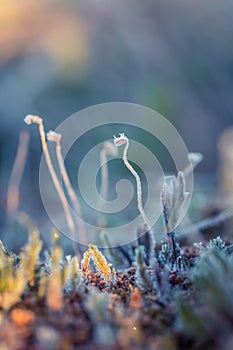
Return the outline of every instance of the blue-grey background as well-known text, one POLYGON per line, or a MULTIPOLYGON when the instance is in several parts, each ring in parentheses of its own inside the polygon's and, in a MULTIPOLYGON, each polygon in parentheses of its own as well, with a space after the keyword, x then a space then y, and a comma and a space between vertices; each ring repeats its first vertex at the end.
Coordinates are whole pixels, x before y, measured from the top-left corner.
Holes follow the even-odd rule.
MULTIPOLYGON (((217 142, 221 132, 233 123, 233 47, 232 43, 233 31, 233 3, 229 0, 189 0, 117 0, 69 0, 65 1, 53 0, 0 0, 0 189, 1 223, 3 223, 6 193, 9 178, 17 148, 19 132, 26 128, 22 118, 29 113, 42 115, 47 129, 53 129, 68 116, 83 108, 96 104, 113 101, 122 101, 138 103, 155 109, 169 119, 180 133, 190 150, 202 152, 206 159, 198 168, 199 173, 215 174, 218 166, 217 142)), ((43 210, 38 188, 38 171, 41 152, 37 128, 31 127, 30 150, 21 186, 21 207, 35 218, 40 216, 43 210)))

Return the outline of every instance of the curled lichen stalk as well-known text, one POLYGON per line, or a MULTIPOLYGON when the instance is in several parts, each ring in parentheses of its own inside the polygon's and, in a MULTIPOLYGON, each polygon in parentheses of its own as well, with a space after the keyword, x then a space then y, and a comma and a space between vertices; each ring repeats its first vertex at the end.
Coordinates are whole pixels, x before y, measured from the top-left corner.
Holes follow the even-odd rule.
POLYGON ((125 133, 120 133, 118 138, 114 134, 114 142, 116 147, 121 147, 119 146, 124 145, 123 156, 123 161, 125 165, 131 173, 132 173, 136 180, 137 190, 137 201, 138 209, 141 215, 146 226, 146 231, 148 231, 150 239, 150 264, 152 265, 154 264, 155 256, 155 250, 156 244, 154 232, 152 230, 152 225, 147 216, 144 210, 142 202, 142 188, 141 181, 140 177, 136 171, 129 162, 127 156, 129 145, 129 139, 123 134, 125 133))
POLYGON ((125 133, 120 133, 119 137, 114 136, 114 142, 116 146, 117 147, 121 147, 119 146, 124 145, 123 156, 123 160, 125 165, 135 178, 137 187, 137 201, 138 209, 147 227, 147 229, 151 229, 152 226, 150 222, 145 213, 142 202, 142 189, 140 177, 136 171, 129 162, 127 156, 129 145, 129 139, 123 134, 125 133))

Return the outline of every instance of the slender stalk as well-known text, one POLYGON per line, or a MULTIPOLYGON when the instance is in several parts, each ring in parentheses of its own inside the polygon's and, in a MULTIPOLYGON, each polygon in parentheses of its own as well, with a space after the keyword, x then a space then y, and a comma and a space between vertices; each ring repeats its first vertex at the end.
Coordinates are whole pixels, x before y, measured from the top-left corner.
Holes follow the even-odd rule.
POLYGON ((9 182, 9 185, 7 195, 7 199, 6 210, 7 214, 12 214, 17 212, 19 205, 20 196, 19 189, 21 180, 25 166, 26 161, 28 152, 29 134, 26 132, 22 132, 21 134, 20 132, 19 142, 17 152, 12 171, 9 182))
POLYGON ((117 148, 118 147, 122 145, 125 145, 123 152, 123 161, 125 165, 133 175, 135 177, 137 186, 137 197, 138 209, 142 217, 147 229, 147 231, 149 235, 150 241, 149 258, 150 266, 154 266, 155 260, 155 250, 156 244, 154 232, 152 230, 152 225, 147 217, 142 204, 142 188, 141 181, 140 177, 136 171, 129 162, 128 159, 127 155, 129 146, 129 139, 124 134, 120 134, 120 136, 118 137, 114 136, 114 142, 117 148))
POLYGON ((43 123, 43 119, 37 116, 29 115, 27 116, 26 116, 24 120, 26 124, 34 124, 32 123, 38 124, 42 148, 49 171, 55 187, 58 194, 64 210, 68 226, 73 236, 74 236, 75 232, 75 227, 73 219, 70 212, 69 205, 66 198, 62 188, 55 171, 53 166, 47 146, 45 135, 44 127, 43 123))
POLYGON ((138 174, 129 162, 127 158, 127 154, 129 146, 129 140, 124 134, 120 134, 119 138, 114 136, 114 141, 116 146, 118 147, 124 144, 125 146, 123 152, 123 160, 125 165, 131 173, 132 173, 136 180, 137 190, 137 199, 138 209, 146 225, 148 230, 150 230, 152 226, 145 213, 143 208, 142 199, 142 191, 141 182, 140 178, 138 174))
POLYGON ((202 154, 197 152, 190 152, 187 157, 189 162, 190 162, 188 166, 183 170, 184 177, 188 177, 193 171, 196 167, 203 159, 204 158, 202 154))
POLYGON ((47 138, 48 140, 56 143, 56 152, 59 168, 65 185, 69 196, 73 206, 73 208, 78 215, 77 218, 77 222, 78 230, 80 235, 80 239, 83 244, 87 244, 87 236, 86 232, 85 227, 81 218, 82 217, 81 208, 80 204, 73 188, 70 182, 70 180, 65 166, 63 157, 61 149, 61 143, 60 141, 62 136, 59 134, 53 131, 49 131, 47 134, 47 138))
POLYGON ((132 173, 136 180, 137 190, 137 199, 138 209, 142 217, 147 229, 150 239, 150 246, 149 255, 150 265, 153 266, 155 262, 155 252, 156 244, 154 232, 152 230, 152 225, 147 217, 143 208, 142 199, 142 190, 140 177, 136 171, 129 162, 127 156, 127 154, 129 146, 129 140, 123 133, 118 137, 114 136, 114 142, 117 148, 118 147, 122 145, 125 145, 123 152, 123 161, 125 165, 131 173, 132 173))

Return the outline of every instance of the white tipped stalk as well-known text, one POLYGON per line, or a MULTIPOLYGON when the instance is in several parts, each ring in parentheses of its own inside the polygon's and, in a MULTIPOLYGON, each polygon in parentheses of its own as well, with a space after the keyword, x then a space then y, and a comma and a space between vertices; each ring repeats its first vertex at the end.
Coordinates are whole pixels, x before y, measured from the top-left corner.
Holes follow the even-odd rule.
POLYGON ((187 160, 191 163, 183 170, 184 177, 187 177, 197 166, 204 158, 203 154, 202 154, 198 152, 189 152, 187 156, 187 160))
POLYGON ((28 114, 30 115, 28 115, 24 118, 24 122, 29 125, 35 123, 39 124, 43 121, 41 117, 34 115, 28 114))
POLYGON ((182 171, 179 171, 177 177, 173 176, 166 176, 165 181, 162 187, 161 194, 161 199, 166 228, 168 236, 174 230, 177 221, 179 217, 180 211, 185 200, 189 194, 186 190, 186 183, 184 175, 182 171))
POLYGON ((41 117, 33 115, 27 115, 24 119, 25 123, 29 125, 34 123, 38 125, 39 125, 39 130, 42 147, 47 165, 53 182, 61 202, 64 210, 68 226, 73 236, 74 236, 75 232, 75 226, 70 212, 69 205, 66 198, 62 188, 55 171, 53 166, 46 142, 43 120, 41 117))
POLYGON ((77 225, 80 237, 81 242, 87 244, 87 236, 84 224, 82 220, 82 218, 81 207, 75 192, 70 182, 70 180, 65 166, 61 148, 61 139, 62 135, 51 130, 47 133, 47 140, 56 143, 56 154, 59 167, 66 188, 74 209, 77 214, 77 225))
POLYGON ((136 180, 137 190, 137 199, 138 209, 142 217, 144 222, 146 225, 148 230, 149 230, 153 227, 152 226, 145 213, 143 208, 142 201, 142 191, 141 182, 140 178, 138 174, 129 162, 128 163, 127 155, 129 144, 129 140, 125 135, 124 133, 120 133, 118 138, 114 134, 114 143, 116 147, 120 147, 121 145, 125 145, 123 152, 123 160, 125 165, 131 173, 132 173, 136 180))

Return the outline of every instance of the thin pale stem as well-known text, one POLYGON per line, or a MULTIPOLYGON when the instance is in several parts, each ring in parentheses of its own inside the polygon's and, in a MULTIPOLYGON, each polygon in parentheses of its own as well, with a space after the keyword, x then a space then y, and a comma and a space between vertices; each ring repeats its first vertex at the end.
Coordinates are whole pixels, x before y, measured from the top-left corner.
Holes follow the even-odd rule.
POLYGON ((39 126, 40 137, 41 139, 42 147, 45 157, 48 168, 54 184, 62 204, 65 214, 68 226, 73 236, 75 233, 75 227, 72 216, 71 216, 70 212, 69 205, 66 198, 62 188, 55 171, 53 166, 47 146, 44 129, 43 121, 41 118, 38 122, 39 126))
POLYGON ((145 213, 143 208, 142 199, 142 194, 141 181, 139 176, 130 163, 128 162, 127 155, 129 144, 129 140, 127 139, 125 143, 125 146, 123 152, 123 160, 125 165, 133 175, 134 176, 136 180, 137 190, 137 197, 138 209, 148 229, 150 230, 152 226, 145 213))
POLYGON ((68 194, 70 198, 74 209, 78 215, 77 218, 77 222, 78 230, 80 235, 80 239, 82 243, 87 244, 87 236, 86 232, 85 227, 81 218, 79 217, 82 217, 81 208, 80 204, 78 200, 74 190, 70 182, 70 180, 65 166, 64 161, 62 154, 60 140, 56 141, 56 153, 59 166, 62 177, 67 190, 68 194))
POLYGON ((16 213, 18 209, 19 205, 20 195, 19 189, 21 180, 25 166, 26 161, 28 152, 29 134, 23 131, 20 135, 19 139, 19 143, 15 160, 10 178, 7 196, 7 203, 6 210, 8 214, 16 213))

